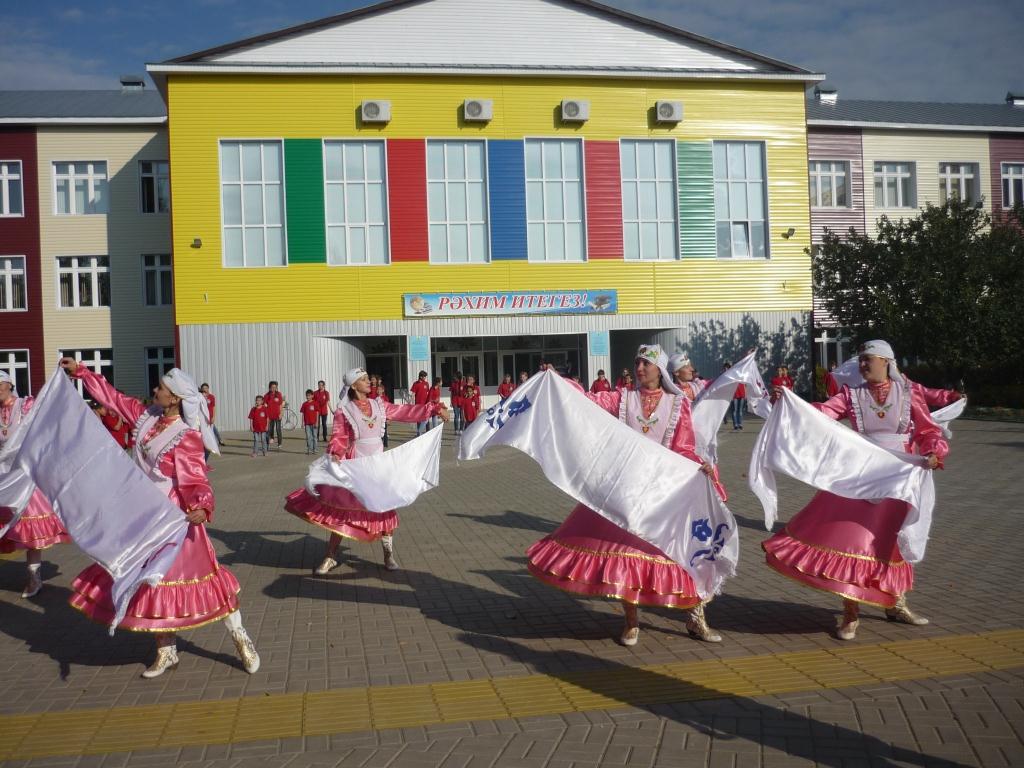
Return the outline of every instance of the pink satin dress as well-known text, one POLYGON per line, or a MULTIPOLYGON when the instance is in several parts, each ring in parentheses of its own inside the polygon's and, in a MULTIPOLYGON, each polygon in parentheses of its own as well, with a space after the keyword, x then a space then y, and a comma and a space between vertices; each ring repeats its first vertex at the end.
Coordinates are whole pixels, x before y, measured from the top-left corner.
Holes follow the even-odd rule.
MULTIPOLYGON (((616 525, 583 504, 578 504, 562 525, 526 550, 529 572, 543 583, 575 594, 616 598, 632 604, 688 609, 700 603, 701 599, 689 574, 657 547, 616 525)), ((590 399, 646 437, 695 462, 702 463, 694 448, 694 438, 689 399, 663 392, 655 410, 645 419, 640 404, 640 391, 615 390, 610 392, 585 393, 590 399)), ((716 488, 724 501, 725 489, 716 480, 716 488)))
MULTIPOLYGON (((59 518, 55 515, 48 500, 40 491, 35 490, 20 518, 0 540, 0 553, 10 553, 16 550, 43 550, 60 543, 72 542, 59 518)), ((23 418, 30 410, 34 401, 32 397, 14 399, 0 406, 0 445, 6 442, 8 434, 3 434, 14 427, 19 415, 23 418)), ((13 516, 12 509, 0 506, 0 524, 7 524, 13 516)))
MULTIPOLYGON (((293 491, 286 498, 285 509, 305 521, 347 538, 365 542, 371 542, 393 533, 399 525, 398 513, 394 510, 379 513, 370 511, 347 489, 328 486, 318 486, 319 497, 313 496, 304 488, 293 491)), ((339 406, 335 413, 333 430, 327 453, 342 460, 383 453, 383 434, 387 420, 414 423, 426 421, 440 411, 440 402, 430 402, 418 405, 397 405, 376 397, 369 400, 372 413, 368 417, 351 401, 339 406)))
MULTIPOLYGON (((220 565, 203 524, 189 524, 186 538, 174 563, 157 586, 142 585, 135 594, 119 627, 133 631, 164 632, 192 629, 223 618, 238 609, 239 582, 228 569, 220 565)), ((154 459, 159 470, 171 483, 167 496, 184 511, 201 508, 207 509, 207 521, 211 521, 214 507, 214 496, 208 481, 202 439, 198 430, 185 429, 175 444, 154 459)), ((72 584, 71 605, 98 623, 109 624, 115 614, 111 596, 112 577, 99 564, 93 564, 81 572, 72 584)), ((148 410, 142 403, 119 392, 101 376, 80 365, 75 376, 81 378, 92 397, 133 424, 137 424, 148 410)), ((136 438, 135 460, 142 465, 145 454, 142 445, 147 435, 133 434, 136 438)))
MULTIPOLYGON (((768 565, 778 572, 807 586, 854 600, 887 608, 893 607, 900 596, 913 588, 914 566, 904 560, 899 550, 897 537, 908 510, 907 502, 886 498, 878 502, 848 499, 820 490, 779 532, 762 543, 768 565)), ((894 380, 884 404, 874 403, 866 384, 851 388, 845 385, 834 397, 814 406, 834 420, 849 419, 853 428, 877 444, 890 449, 925 454, 934 453, 941 461, 948 453, 948 444, 930 417, 922 388, 906 379, 905 386, 894 380)))

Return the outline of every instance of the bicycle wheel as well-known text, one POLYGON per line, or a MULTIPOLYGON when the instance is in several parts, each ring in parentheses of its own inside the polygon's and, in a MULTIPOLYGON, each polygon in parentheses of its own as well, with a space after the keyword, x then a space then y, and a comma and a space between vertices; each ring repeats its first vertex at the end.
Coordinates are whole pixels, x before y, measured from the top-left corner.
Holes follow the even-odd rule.
POLYGON ((282 413, 282 427, 286 430, 292 431, 298 427, 298 417, 294 410, 290 408, 285 408, 282 413))

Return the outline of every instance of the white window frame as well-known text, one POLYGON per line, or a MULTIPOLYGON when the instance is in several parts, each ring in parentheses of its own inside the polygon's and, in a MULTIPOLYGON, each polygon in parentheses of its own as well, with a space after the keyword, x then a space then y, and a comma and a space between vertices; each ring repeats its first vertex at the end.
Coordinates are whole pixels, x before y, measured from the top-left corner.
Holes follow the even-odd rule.
POLYGON ((0 283, 3 283, 3 295, 6 299, 5 303, 0 306, 0 312, 24 312, 28 310, 27 258, 23 255, 1 255, 0 260, 0 283), (19 275, 25 307, 18 307, 8 306, 13 302, 14 288, 15 282, 19 275), (19 259, 21 263, 19 268, 16 263, 19 259), (10 265, 6 264, 7 259, 11 261, 10 265))
POLYGON ((917 183, 916 162, 901 160, 874 160, 873 165, 873 187, 875 207, 882 209, 917 209, 917 183), (894 204, 889 204, 886 181, 890 179, 896 179, 896 200, 894 204), (902 200, 902 185, 900 181, 905 178, 909 180, 911 201, 902 200), (886 170, 886 166, 907 166, 909 170, 905 173, 901 171, 891 172, 886 170), (880 178, 882 182, 882 201, 878 199, 877 183, 880 178))
POLYGON ((161 345, 157 346, 144 348, 144 360, 147 382, 151 390, 155 385, 150 378, 150 366, 154 365, 158 366, 157 381, 175 366, 175 347, 172 345, 161 345), (164 354, 170 349, 170 356, 168 357, 164 354))
POLYGON ((491 263, 491 243, 490 239, 488 146, 486 139, 444 138, 430 138, 425 141, 426 163, 426 196, 428 212, 428 251, 430 264, 472 264, 491 263), (451 228, 460 225, 465 226, 467 233, 467 261, 453 261, 451 257, 451 228), (466 176, 462 179, 449 179, 447 145, 463 145, 463 165, 466 176), (466 216, 464 220, 454 220, 451 216, 449 190, 455 186, 463 186, 466 192, 466 216), (465 152, 470 144, 479 145, 481 150, 481 179, 469 179, 465 152), (430 191, 432 184, 443 184, 445 217, 439 220, 431 219, 430 191), (444 174, 442 179, 431 179, 430 174, 430 148, 432 144, 441 145, 444 150, 444 174), (470 193, 473 185, 479 185, 482 191, 482 219, 470 219, 470 193), (482 259, 474 259, 472 239, 470 234, 472 226, 482 226, 484 234, 484 253, 482 259), (446 251, 442 259, 434 250, 432 227, 445 226, 446 251))
POLYGON ((824 159, 816 158, 809 161, 810 195, 811 208, 827 210, 843 210, 852 208, 851 165, 850 160, 824 159), (827 205, 822 202, 822 178, 830 179, 833 192, 833 204, 827 205), (838 181, 841 177, 846 200, 845 204, 836 203, 837 196, 835 192, 839 187, 838 181), (815 168, 819 164, 827 164, 828 168, 815 168))
POLYGON ((15 383, 15 388, 21 397, 31 394, 31 365, 30 350, 26 348, 11 348, 9 349, 0 349, 0 370, 5 371, 15 383), (18 385, 18 370, 24 370, 26 386, 24 389, 18 385), (24 353, 24 362, 20 361, 15 358, 20 353, 24 353))
POLYGON ((142 304, 147 307, 163 307, 173 305, 173 265, 171 255, 166 253, 150 253, 141 255, 140 259, 142 270, 142 304), (147 292, 147 278, 149 273, 153 273, 156 298, 155 303, 149 303, 147 292), (164 280, 170 285, 170 300, 164 303, 161 299, 164 280), (146 264, 148 259, 166 261, 163 263, 146 264))
POLYGON ((105 215, 109 213, 110 202, 109 163, 105 160, 52 160, 53 215, 58 216, 105 215), (86 211, 76 211, 75 182, 84 179, 87 183, 86 211), (67 180, 69 193, 67 211, 62 213, 59 209, 58 181, 62 179, 67 180), (96 190, 99 183, 103 184, 102 210, 95 205, 96 190), (72 168, 67 175, 58 174, 57 167, 65 163, 72 168), (87 168, 86 174, 80 175, 73 168, 80 164, 85 164, 87 168), (103 175, 96 173, 95 166, 103 164, 103 175))
MULTIPOLYGON (((524 159, 524 180, 526 193, 527 247, 528 258, 527 262, 535 264, 568 264, 585 263, 589 260, 586 206, 586 193, 585 144, 582 139, 559 136, 532 136, 523 139, 524 159), (543 145, 553 142, 561 144, 575 143, 579 149, 579 178, 567 180, 564 176, 548 179, 545 175, 543 145), (542 196, 541 205, 544 216, 540 219, 532 219, 530 213, 530 181, 540 182, 542 191, 546 184, 558 182, 561 186, 562 219, 548 219, 546 211, 546 190, 542 196), (582 237, 581 256, 578 260, 565 258, 558 260, 548 258, 549 250, 550 227, 561 225, 563 229, 563 254, 567 254, 567 233, 569 224, 579 225, 582 237), (566 218, 566 199, 565 186, 571 183, 578 183, 580 188, 579 197, 579 221, 566 218), (531 143, 539 143, 541 148, 541 178, 532 180, 529 175, 528 148, 531 143), (530 224, 543 226, 545 243, 543 258, 537 256, 531 249, 530 224)), ((561 155, 561 164, 564 169, 564 155, 561 155)))
POLYGON ((675 138, 644 138, 623 138, 619 140, 620 191, 622 203, 623 259, 632 263, 679 260, 680 246, 678 180, 678 148, 675 138), (641 144, 655 145, 654 176, 650 178, 641 178, 638 149, 641 144), (653 186, 656 212, 653 219, 644 218, 642 210, 642 187, 653 186), (658 144, 668 145, 670 165, 668 176, 662 177, 658 168, 656 148, 658 144), (643 233, 645 225, 655 225, 654 256, 647 255, 643 233), (627 146, 633 150, 633 166, 636 172, 635 177, 627 179, 623 173, 623 166, 627 146), (632 226, 636 227, 637 256, 631 256, 627 249, 627 244, 630 240, 626 230, 632 226), (670 201, 667 206, 668 211, 663 211, 662 199, 658 193, 659 184, 671 184, 670 201), (632 194, 636 216, 627 218, 627 184, 633 185, 632 194), (673 233, 669 241, 670 253, 662 253, 663 244, 661 233, 664 227, 670 227, 673 233))
POLYGON ((938 165, 939 195, 939 202, 943 203, 949 199, 951 192, 955 191, 959 198, 975 206, 980 205, 980 163, 968 161, 940 161, 938 165), (956 172, 943 171, 943 166, 948 166, 956 172))
POLYGON ((1014 199, 1013 190, 1013 182, 1021 178, 1022 193, 1024 193, 1024 159, 1019 161, 1000 161, 1000 183, 1002 198, 1002 206, 1003 210, 1011 210, 1017 203, 1024 203, 1024 194, 1022 194, 1022 199, 1014 199), (1010 201, 1007 200, 1007 191, 1009 191, 1010 201), (1008 180, 1010 182, 1009 186, 1005 185, 1008 180), (1017 173, 1013 172, 1016 169, 1017 173))
POLYGON ((218 142, 218 188, 220 209, 222 266, 227 269, 279 269, 288 267, 287 199, 284 139, 280 137, 272 138, 243 137, 245 138, 221 138, 218 142), (259 183, 263 191, 263 207, 265 208, 267 182, 262 178, 263 172, 262 145, 276 143, 280 149, 280 181, 269 184, 279 184, 281 192, 281 222, 279 226, 281 231, 283 264, 266 264, 267 229, 277 229, 279 225, 257 224, 245 225, 244 211, 245 207, 244 185, 259 183), (242 180, 241 148, 239 152, 239 181, 225 181, 223 177, 223 157, 224 147, 228 144, 261 144, 261 179, 257 182, 242 180), (263 264, 247 263, 245 251, 245 229, 260 227, 263 231, 263 264), (224 188, 228 184, 240 186, 240 212, 242 219, 242 224, 227 224, 225 220, 224 207, 224 188), (229 264, 227 257, 227 240, 226 233, 228 229, 242 231, 242 264, 229 264))
POLYGON ((160 214, 168 214, 171 208, 170 187, 169 160, 138 160, 139 181, 139 212, 145 215, 160 214), (148 181, 153 184, 153 200, 155 209, 151 211, 145 210, 145 194, 144 190, 148 181), (161 179, 166 181, 168 191, 167 206, 164 210, 160 210, 159 185, 161 179), (148 163, 153 169, 147 172, 144 167, 148 163), (160 173, 162 165, 165 173, 160 173))
POLYGON ((112 302, 110 278, 110 260, 108 255, 65 255, 55 257, 56 263, 55 275, 56 303, 57 308, 61 310, 88 309, 96 309, 109 308, 110 304, 93 303, 88 305, 82 305, 78 277, 83 273, 91 275, 92 295, 98 301, 101 294, 100 289, 100 275, 107 274, 107 292, 112 302), (72 274, 72 288, 73 304, 69 306, 62 305, 61 278, 65 274, 72 274), (59 264, 61 259, 71 259, 75 260, 71 267, 63 267, 59 264), (88 260, 88 264, 84 268, 78 260, 88 260), (105 265, 99 263, 100 258, 107 260, 105 265))
MULTIPOLYGON (((388 161, 386 140, 378 139, 330 137, 322 140, 322 152, 324 188, 324 224, 328 267, 379 267, 391 264, 390 191, 388 185, 388 161), (344 175, 344 145, 362 145, 364 178, 360 180, 336 179, 328 179, 327 166, 328 145, 340 145, 342 149, 342 167, 344 175), (352 232, 356 229, 367 231, 372 227, 382 227, 384 232, 385 261, 381 262, 354 262, 350 260, 352 232), (369 143, 380 147, 382 159, 380 184, 383 192, 382 220, 380 224, 368 220, 369 201, 367 193, 369 185, 379 183, 365 178, 366 158, 366 147, 369 143), (328 191, 330 186, 340 186, 344 188, 345 212, 344 221, 332 223, 329 218, 328 209, 328 191), (360 188, 363 196, 364 222, 349 224, 347 210, 349 189, 360 188), (331 261, 331 249, 332 229, 342 230, 345 238, 345 262, 331 261)), ((364 233, 364 248, 370 242, 364 233)))
POLYGON ((771 259, 767 162, 767 142, 760 140, 749 141, 740 139, 717 139, 712 142, 713 179, 715 186, 715 204, 716 258, 723 260, 767 260, 771 259), (745 184, 744 206, 748 215, 744 218, 733 217, 730 209, 728 217, 719 217, 717 188, 720 183, 726 184, 732 209, 732 184, 745 184), (744 146, 744 177, 740 180, 729 175, 728 146, 737 144, 744 146), (746 171, 746 144, 755 144, 760 147, 761 179, 751 179, 746 171), (749 194, 748 190, 751 185, 761 185, 761 203, 763 211, 763 219, 750 217, 749 194), (719 225, 728 221, 730 232, 730 254, 726 256, 719 255, 719 225), (718 144, 726 147, 726 177, 720 178, 714 168, 714 158, 715 148, 718 144), (746 253, 737 253, 735 240, 732 236, 732 230, 737 224, 745 225, 747 249, 746 253), (752 236, 754 223, 759 223, 763 226, 764 246, 764 256, 755 255, 752 236))
MULTIPOLYGON (((114 384, 114 357, 112 348, 82 348, 80 349, 64 349, 60 350, 61 357, 70 357, 94 372, 104 376, 110 384, 114 384), (86 353, 91 353, 91 360, 85 357, 86 353)), ((74 383, 78 392, 82 397, 86 396, 83 383, 80 379, 74 379, 74 383)))
POLYGON ((0 159, 0 218, 23 218, 25 213, 24 178, 22 161, 15 159, 6 160, 0 159), (10 188, 16 182, 20 190, 21 208, 20 212, 10 212, 10 188), (11 165, 17 165, 16 172, 12 174, 11 165))

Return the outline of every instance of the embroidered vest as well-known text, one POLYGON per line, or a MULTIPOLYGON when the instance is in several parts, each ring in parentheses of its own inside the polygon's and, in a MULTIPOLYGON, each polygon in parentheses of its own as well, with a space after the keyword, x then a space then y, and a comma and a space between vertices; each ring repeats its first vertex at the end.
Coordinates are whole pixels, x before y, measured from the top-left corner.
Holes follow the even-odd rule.
POLYGON ((4 426, 0 427, 0 447, 6 444, 7 440, 13 437, 16 433, 22 422, 23 415, 24 399, 19 397, 14 399, 10 407, 10 421, 4 426))
POLYGON ((342 410, 352 429, 355 437, 354 456, 364 456, 381 452, 383 448, 382 439, 386 421, 386 415, 382 402, 377 398, 368 400, 372 414, 368 417, 349 399, 342 410))
POLYGON ((180 442, 189 428, 182 418, 173 423, 146 445, 143 445, 143 438, 155 428, 162 414, 160 409, 151 407, 142 413, 134 425, 133 432, 135 443, 133 450, 133 458, 142 471, 167 495, 173 487, 173 482, 159 469, 162 458, 180 442))
POLYGON ((904 376, 899 380, 893 380, 885 403, 880 405, 876 403, 867 384, 863 384, 850 389, 852 407, 858 432, 882 447, 897 450, 905 450, 911 429, 911 396, 909 380, 904 376))
POLYGON ((649 417, 644 418, 640 391, 633 391, 624 391, 620 400, 619 419, 631 428, 658 442, 667 448, 671 448, 672 442, 683 403, 683 398, 664 391, 658 404, 649 417))

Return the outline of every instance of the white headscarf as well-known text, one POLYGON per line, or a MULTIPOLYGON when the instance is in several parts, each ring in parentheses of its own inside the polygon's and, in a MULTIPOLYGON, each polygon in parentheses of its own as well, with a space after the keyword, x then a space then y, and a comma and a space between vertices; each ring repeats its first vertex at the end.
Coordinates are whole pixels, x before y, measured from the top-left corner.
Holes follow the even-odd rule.
POLYGON ((674 381, 668 370, 669 358, 659 344, 646 344, 640 346, 634 359, 634 361, 641 358, 653 363, 660 369, 662 386, 667 391, 676 395, 682 395, 683 393, 674 381))
POLYGON ((349 395, 351 387, 361 378, 368 376, 367 371, 361 367, 355 367, 346 372, 343 378, 344 390, 340 393, 339 402, 339 407, 343 406, 351 399, 349 395))
POLYGON ((189 427, 200 431, 205 448, 212 453, 220 454, 218 442, 212 429, 210 422, 209 406, 205 396, 200 392, 192 378, 179 368, 173 368, 162 377, 162 383, 173 393, 182 399, 180 405, 183 419, 189 427))
POLYGON ((673 374, 683 367, 692 366, 691 362, 686 353, 677 353, 670 356, 667 368, 669 373, 673 374))
POLYGON ((18 397, 18 395, 15 382, 11 376, 5 370, 0 370, 0 382, 6 382, 11 384, 12 390, 12 396, 16 398, 18 397))
POLYGON ((889 343, 883 340, 872 340, 862 344, 858 349, 858 353, 862 355, 871 355, 886 359, 888 366, 888 377, 895 380, 900 378, 900 373, 896 363, 894 351, 889 343))

